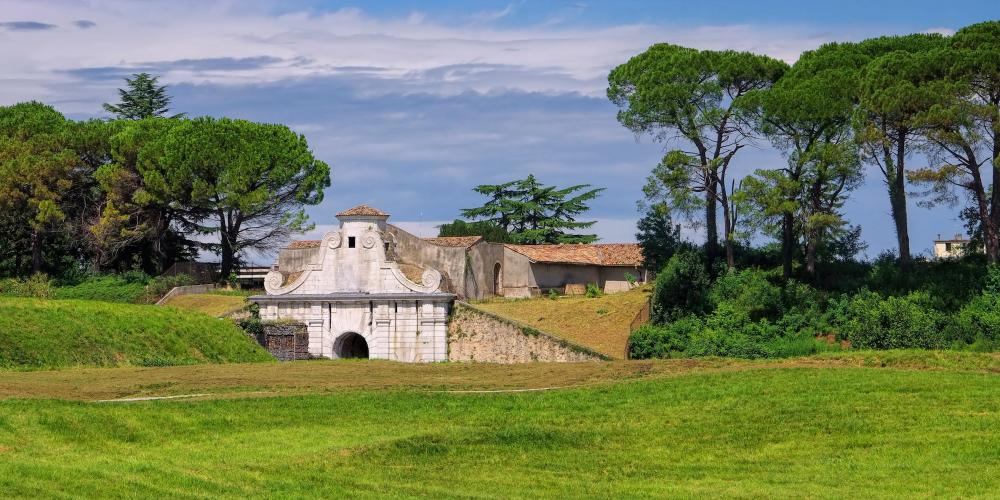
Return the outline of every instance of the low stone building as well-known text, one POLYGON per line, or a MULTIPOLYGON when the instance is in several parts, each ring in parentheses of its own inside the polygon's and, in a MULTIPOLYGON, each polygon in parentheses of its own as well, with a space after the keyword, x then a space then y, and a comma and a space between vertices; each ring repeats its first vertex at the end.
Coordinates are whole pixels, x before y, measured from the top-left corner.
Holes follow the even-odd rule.
POLYGON ((442 273, 431 267, 418 267, 397 263, 392 252, 393 238, 387 231, 388 214, 364 205, 337 214, 341 229, 328 233, 315 244, 297 244, 285 250, 305 249, 309 251, 290 254, 284 250, 279 257, 279 265, 268 272, 264 283, 267 294, 249 297, 251 301, 259 305, 261 320, 294 320, 305 324, 308 332, 308 351, 311 356, 332 358, 365 357, 412 362, 447 361, 447 320, 450 305, 456 295, 442 291, 442 273))
MULTIPOLYGON (((594 284, 608 294, 627 290, 636 284, 644 283, 652 277, 643 265, 641 249, 638 244, 620 243, 542 245, 518 245, 487 242, 478 236, 421 238, 387 223, 383 237, 394 260, 406 271, 417 273, 426 268, 440 271, 442 275, 442 290, 454 294, 461 299, 479 299, 497 296, 516 298, 535 296, 554 290, 560 293, 583 293, 587 284, 594 284)), ((301 269, 322 246, 319 240, 300 240, 280 250, 278 267, 285 272, 295 272, 301 269)))

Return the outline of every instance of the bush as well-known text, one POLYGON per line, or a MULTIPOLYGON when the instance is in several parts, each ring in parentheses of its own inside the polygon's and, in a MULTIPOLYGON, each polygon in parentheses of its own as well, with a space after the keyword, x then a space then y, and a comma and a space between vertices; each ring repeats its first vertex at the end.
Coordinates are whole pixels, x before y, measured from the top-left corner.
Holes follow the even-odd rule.
POLYGON ((919 348, 939 348, 944 346, 946 339, 944 329, 948 326, 944 315, 930 306, 931 300, 925 292, 915 292, 905 296, 884 298, 876 293, 865 291, 854 296, 850 301, 843 330, 854 347, 874 349, 919 348))
POLYGON ((690 251, 675 253, 657 276, 652 299, 651 321, 656 324, 667 324, 686 316, 704 314, 712 309, 709 297, 710 280, 703 261, 698 254, 690 251))
POLYGON ((94 276, 85 279, 76 285, 55 288, 54 298, 63 299, 96 300, 98 301, 132 303, 140 302, 145 293, 147 277, 141 281, 138 275, 112 275, 94 276))
POLYGON ((43 274, 36 274, 27 279, 10 278, 0 280, 0 295, 7 296, 29 297, 40 298, 51 298, 53 295, 53 287, 48 277, 43 274))
POLYGON ((630 358, 637 359, 668 358, 673 354, 679 354, 686 350, 690 337, 703 329, 703 322, 696 316, 689 316, 680 319, 668 325, 661 325, 647 324, 634 331, 628 338, 628 349, 630 358))
POLYGON ((597 284, 589 283, 586 286, 586 290, 585 295, 589 298, 595 298, 603 296, 603 292, 597 284))
POLYGON ((776 277, 775 273, 769 273, 756 269, 745 269, 740 271, 729 270, 718 278, 710 290, 710 299, 717 307, 721 304, 726 304, 735 309, 747 314, 752 320, 767 318, 773 319, 779 317, 783 309, 782 296, 782 289, 768 281, 772 277, 776 277))
POLYGON ((149 302, 155 302, 164 296, 173 288, 179 286, 185 286, 197 284, 196 280, 192 276, 184 274, 169 276, 160 276, 151 280, 145 289, 146 293, 145 300, 149 302))
POLYGON ((951 339, 967 344, 974 344, 978 350, 993 350, 1000 347, 1000 293, 988 293, 976 297, 962 308, 955 318, 949 331, 951 339))

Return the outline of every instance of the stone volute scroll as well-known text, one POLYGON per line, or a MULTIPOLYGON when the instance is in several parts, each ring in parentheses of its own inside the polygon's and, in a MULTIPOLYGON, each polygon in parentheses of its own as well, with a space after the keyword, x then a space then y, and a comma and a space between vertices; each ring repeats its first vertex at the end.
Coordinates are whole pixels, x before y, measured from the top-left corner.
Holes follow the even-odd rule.
POLYGON ((264 284, 265 291, 271 295, 283 295, 294 291, 307 281, 310 275, 315 272, 321 272, 323 269, 323 264, 327 251, 334 251, 341 246, 342 238, 341 231, 330 231, 325 234, 320 246, 320 251, 310 264, 298 276, 292 275, 295 278, 289 283, 285 283, 285 275, 278 271, 272 269, 265 275, 264 284))

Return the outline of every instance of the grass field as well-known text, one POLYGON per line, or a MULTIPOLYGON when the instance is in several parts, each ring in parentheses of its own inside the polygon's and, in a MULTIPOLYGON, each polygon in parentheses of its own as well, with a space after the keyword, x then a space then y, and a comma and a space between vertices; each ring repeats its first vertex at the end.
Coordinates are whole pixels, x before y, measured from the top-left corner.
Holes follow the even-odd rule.
POLYGON ((0 367, 30 369, 72 366, 169 365, 215 362, 269 361, 270 356, 231 322, 208 317, 203 314, 149 305, 136 305, 97 301, 63 300, 0 297, 0 367))
POLYGON ((582 296, 562 296, 555 300, 543 297, 517 300, 494 300, 475 303, 476 307, 511 318, 544 331, 552 333, 615 358, 623 358, 629 334, 629 324, 648 300, 649 291, 644 288, 593 298, 582 296))
POLYGON ((243 309, 247 304, 245 295, 235 294, 209 293, 211 294, 197 294, 181 295, 169 298, 165 305, 168 306, 198 312, 215 317, 220 317, 243 309))
POLYGON ((0 397, 61 398, 0 400, 0 492, 7 496, 303 497, 307 496, 562 497, 734 496, 739 497, 993 497, 1000 486, 1000 357, 958 353, 887 352, 842 354, 765 362, 702 360, 503 366, 450 364, 414 366, 383 362, 324 361, 268 364, 11 372, 0 374, 0 397), (97 403, 67 400, 159 391, 166 394, 192 390, 211 394, 200 398, 121 403, 97 403), (563 389, 523 392, 447 392, 472 389, 537 388, 549 385, 570 385, 563 389), (88 379, 102 388, 89 393, 88 379))

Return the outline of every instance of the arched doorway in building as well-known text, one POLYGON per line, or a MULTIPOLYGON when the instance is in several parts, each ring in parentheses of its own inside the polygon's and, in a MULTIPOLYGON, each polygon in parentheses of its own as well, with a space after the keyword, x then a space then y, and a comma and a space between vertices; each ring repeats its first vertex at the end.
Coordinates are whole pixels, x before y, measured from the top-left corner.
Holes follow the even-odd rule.
POLYGON ((503 296, 502 268, 500 263, 496 263, 494 267, 493 276, 493 294, 496 296, 503 296))
POLYGON ((339 358, 369 358, 369 351, 367 342, 363 336, 353 332, 347 332, 338 337, 334 344, 334 353, 339 358))

